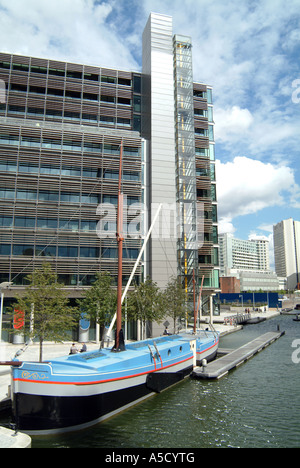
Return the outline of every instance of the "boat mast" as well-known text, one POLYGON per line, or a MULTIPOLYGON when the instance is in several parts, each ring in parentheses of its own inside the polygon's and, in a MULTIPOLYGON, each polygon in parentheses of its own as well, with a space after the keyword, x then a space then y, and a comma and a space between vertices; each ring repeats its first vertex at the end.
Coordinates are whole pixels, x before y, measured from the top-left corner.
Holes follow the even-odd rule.
POLYGON ((122 272, 123 246, 123 202, 124 198, 122 188, 122 170, 123 148, 123 140, 121 141, 120 150, 119 175, 118 194, 117 222, 117 230, 116 235, 118 246, 118 272, 117 295, 117 311, 116 332, 116 336, 115 345, 114 349, 117 351, 124 350, 124 342, 122 337, 120 340, 120 335, 122 332, 122 272))

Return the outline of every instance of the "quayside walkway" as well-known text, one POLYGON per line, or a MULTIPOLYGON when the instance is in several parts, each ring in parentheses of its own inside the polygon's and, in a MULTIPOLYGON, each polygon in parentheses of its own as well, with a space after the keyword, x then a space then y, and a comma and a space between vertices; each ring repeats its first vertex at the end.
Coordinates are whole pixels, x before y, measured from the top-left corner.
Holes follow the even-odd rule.
POLYGON ((206 363, 201 367, 195 367, 190 377, 197 379, 219 379, 228 374, 229 371, 237 367, 249 359, 285 334, 285 332, 268 332, 235 350, 229 352, 217 359, 206 365, 206 363))

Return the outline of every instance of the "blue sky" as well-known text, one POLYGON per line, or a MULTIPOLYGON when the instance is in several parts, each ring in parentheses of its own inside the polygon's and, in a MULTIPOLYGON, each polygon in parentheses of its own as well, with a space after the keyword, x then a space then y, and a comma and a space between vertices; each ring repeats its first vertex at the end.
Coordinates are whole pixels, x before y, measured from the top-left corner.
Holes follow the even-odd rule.
POLYGON ((130 70, 141 71, 141 38, 144 27, 151 11, 172 15, 174 33, 191 36, 193 43, 194 80, 211 84, 214 90, 214 110, 220 231, 231 232, 237 237, 247 239, 249 235, 263 235, 271 237, 272 225, 289 217, 300 220, 300 168, 299 159, 300 137, 300 71, 299 67, 300 47, 300 0, 104 0, 0 0, 0 42, 2 51, 130 70))

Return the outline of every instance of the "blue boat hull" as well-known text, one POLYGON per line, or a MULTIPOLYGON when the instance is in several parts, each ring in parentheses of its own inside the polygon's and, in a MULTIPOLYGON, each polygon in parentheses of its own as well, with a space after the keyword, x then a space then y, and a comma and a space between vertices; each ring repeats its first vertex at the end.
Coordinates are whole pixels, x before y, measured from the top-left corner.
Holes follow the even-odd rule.
POLYGON ((19 367, 13 367, 13 413, 16 426, 19 430, 32 435, 58 433, 85 428, 110 417, 134 404, 179 382, 189 375, 196 364, 196 337, 173 336, 129 344, 124 352, 114 353, 109 350, 104 350, 59 358, 48 363, 35 363, 25 362, 19 367))
POLYGON ((37 395, 16 393, 13 403, 13 413, 15 416, 15 423, 19 430, 32 434, 41 433, 47 433, 49 434, 82 429, 98 423, 131 406, 145 399, 150 396, 163 390, 181 381, 192 372, 192 366, 176 373, 168 373, 167 378, 162 374, 149 374, 145 383, 140 385, 102 394, 86 396, 57 396, 37 395))

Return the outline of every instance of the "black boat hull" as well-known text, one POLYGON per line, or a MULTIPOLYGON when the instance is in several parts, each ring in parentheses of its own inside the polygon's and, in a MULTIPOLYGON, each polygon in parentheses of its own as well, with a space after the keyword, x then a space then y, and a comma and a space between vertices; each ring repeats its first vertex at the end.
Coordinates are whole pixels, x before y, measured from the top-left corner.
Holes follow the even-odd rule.
POLYGON ((175 373, 157 373, 151 377, 150 373, 146 378, 144 383, 136 386, 130 386, 122 389, 100 394, 85 396, 59 396, 39 395, 20 393, 15 393, 13 401, 13 408, 14 422, 18 430, 34 435, 40 433, 47 434, 63 432, 82 429, 98 423, 122 411, 154 394, 159 392, 181 381, 191 373, 193 368, 192 366, 175 373))

